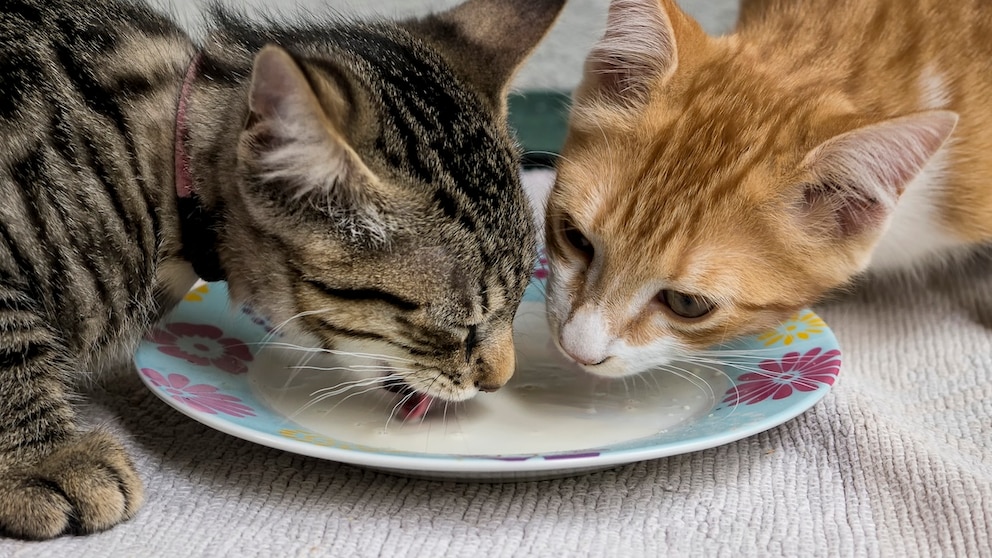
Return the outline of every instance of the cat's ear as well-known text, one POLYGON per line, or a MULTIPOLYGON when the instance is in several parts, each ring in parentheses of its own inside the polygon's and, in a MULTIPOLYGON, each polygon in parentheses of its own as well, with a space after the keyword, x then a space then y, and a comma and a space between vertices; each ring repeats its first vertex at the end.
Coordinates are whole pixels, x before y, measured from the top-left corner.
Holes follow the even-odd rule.
POLYGON ((257 54, 254 62, 249 97, 250 115, 246 131, 259 180, 268 187, 282 188, 290 199, 302 203, 309 203, 323 211, 348 216, 350 233, 357 236, 367 236, 378 241, 384 240, 388 228, 382 220, 382 204, 377 190, 378 180, 350 144, 347 131, 356 109, 353 98, 332 76, 313 71, 296 62, 288 52, 276 46, 266 46, 257 54))
POLYGON ((605 33, 590 52, 585 63, 585 87, 607 98, 627 104, 635 104, 645 99, 653 87, 666 81, 675 71, 679 63, 679 47, 683 41, 688 42, 706 38, 699 26, 671 0, 612 0, 609 7, 605 33))
POLYGON ((417 20, 406 22, 404 26, 435 47, 451 66, 456 75, 464 79, 494 107, 505 112, 507 91, 516 72, 554 23, 566 0, 469 0, 451 9, 417 20))
POLYGON ((916 178, 954 131, 958 118, 955 113, 947 111, 928 111, 885 121, 850 131, 828 140, 811 151, 804 160, 804 171, 810 178, 805 181, 799 204, 810 230, 824 231, 829 238, 840 239, 880 233, 907 186, 916 178))

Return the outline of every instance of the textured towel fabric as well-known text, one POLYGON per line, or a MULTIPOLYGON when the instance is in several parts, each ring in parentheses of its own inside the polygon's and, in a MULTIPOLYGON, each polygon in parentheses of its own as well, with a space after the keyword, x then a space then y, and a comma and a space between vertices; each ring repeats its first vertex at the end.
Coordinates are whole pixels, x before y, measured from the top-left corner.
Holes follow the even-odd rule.
POLYGON ((836 388, 809 412, 777 428, 723 447, 560 480, 502 484, 452 483, 405 479, 273 450, 219 433, 184 417, 146 390, 131 370, 120 370, 92 389, 84 413, 90 422, 111 425, 126 438, 147 486, 147 504, 133 521, 101 534, 34 544, 0 539, 0 556, 139 557, 257 556, 416 557, 463 556, 513 557, 550 556, 992 556, 992 264, 979 262, 918 284, 874 284, 818 309, 840 339, 845 360, 836 388))

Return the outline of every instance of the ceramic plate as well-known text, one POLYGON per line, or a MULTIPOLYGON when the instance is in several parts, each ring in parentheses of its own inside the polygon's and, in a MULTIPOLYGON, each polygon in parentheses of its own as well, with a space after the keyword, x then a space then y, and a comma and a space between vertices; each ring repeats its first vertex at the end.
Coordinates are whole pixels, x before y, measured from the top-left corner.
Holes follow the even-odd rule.
POLYGON ((519 370, 503 389, 455 404, 436 404, 426 417, 404 421, 396 415, 400 397, 362 381, 370 375, 354 371, 376 370, 374 361, 351 360, 349 368, 301 340, 285 338, 264 317, 246 307, 231 307, 224 282, 199 285, 142 343, 135 357, 136 367, 146 386, 170 405, 203 424, 243 439, 283 450, 418 477, 493 480, 551 478, 710 448, 767 430, 801 414, 826 395, 839 373, 841 359, 835 338, 822 320, 811 311, 803 311, 775 330, 714 349, 707 361, 673 364, 653 373, 616 380, 599 379, 571 367, 551 344, 546 324, 541 284, 547 272, 539 266, 515 322, 519 370))

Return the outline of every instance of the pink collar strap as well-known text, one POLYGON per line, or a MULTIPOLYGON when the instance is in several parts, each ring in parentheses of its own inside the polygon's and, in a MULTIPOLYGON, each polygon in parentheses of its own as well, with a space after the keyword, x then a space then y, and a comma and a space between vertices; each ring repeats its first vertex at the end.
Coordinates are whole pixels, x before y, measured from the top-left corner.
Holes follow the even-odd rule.
POLYGON ((186 147, 189 133, 187 117, 191 87, 200 67, 202 55, 198 54, 190 63, 185 77, 177 107, 175 143, 175 178, 181 242, 181 254, 192 266, 195 272, 205 281, 219 281, 227 279, 217 253, 219 223, 223 212, 215 207, 209 208, 203 206, 195 188, 191 173, 189 154, 186 147))
POLYGON ((175 151, 175 181, 178 198, 188 198, 193 195, 194 189, 190 166, 190 162, 186 147, 189 132, 187 120, 187 115, 190 92, 200 64, 201 54, 198 53, 189 64, 180 94, 176 116, 175 151))

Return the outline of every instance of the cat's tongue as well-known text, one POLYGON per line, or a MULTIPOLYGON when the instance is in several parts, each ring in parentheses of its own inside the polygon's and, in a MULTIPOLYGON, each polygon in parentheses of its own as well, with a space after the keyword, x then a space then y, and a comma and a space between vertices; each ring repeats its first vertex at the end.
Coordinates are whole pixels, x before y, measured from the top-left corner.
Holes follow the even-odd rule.
POLYGON ((434 398, 429 395, 421 393, 414 393, 407 398, 401 405, 400 412, 403 420, 419 419, 425 415, 433 402, 434 398))

